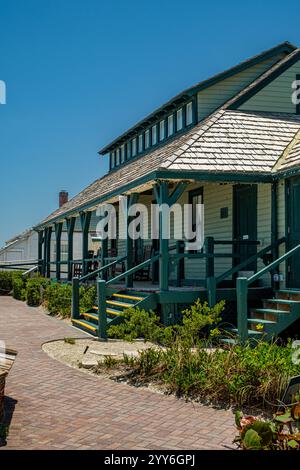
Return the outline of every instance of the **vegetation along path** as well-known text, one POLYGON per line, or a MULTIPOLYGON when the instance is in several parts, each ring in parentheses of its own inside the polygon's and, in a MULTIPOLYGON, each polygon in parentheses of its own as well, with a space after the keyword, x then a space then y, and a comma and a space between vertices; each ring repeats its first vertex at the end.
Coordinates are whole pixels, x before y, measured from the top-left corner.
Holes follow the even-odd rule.
POLYGON ((0 297, 0 338, 6 341, 8 347, 18 350, 19 354, 7 381, 6 394, 6 416, 11 417, 11 423, 7 446, 0 449, 90 449, 147 449, 151 450, 170 449, 223 449, 227 446, 232 447, 232 440, 235 434, 234 421, 232 412, 185 402, 172 397, 114 382, 106 378, 89 375, 53 360, 42 351, 41 345, 46 341, 78 335, 73 328, 60 321, 9 297, 0 297))

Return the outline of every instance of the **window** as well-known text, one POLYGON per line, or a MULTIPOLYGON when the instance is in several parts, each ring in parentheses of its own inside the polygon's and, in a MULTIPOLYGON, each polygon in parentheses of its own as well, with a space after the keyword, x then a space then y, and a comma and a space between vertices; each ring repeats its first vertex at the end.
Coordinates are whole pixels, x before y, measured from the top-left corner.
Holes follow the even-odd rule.
POLYGON ((159 127, 160 130, 159 135, 159 139, 160 141, 164 140, 165 136, 165 122, 163 119, 161 122, 160 120, 159 127))
POLYGON ((67 261, 68 259, 68 242, 66 242, 62 241, 61 244, 61 261, 67 261))
POLYGON ((131 158, 131 142, 128 142, 127 145, 127 160, 131 158))
POLYGON ((132 141, 132 157, 136 156, 137 152, 137 140, 135 137, 132 141))
POLYGON ((110 155, 110 168, 114 168, 115 166, 115 152, 111 152, 110 155))
POLYGON ((186 124, 187 126, 192 124, 193 122, 193 104, 194 103, 190 102, 186 105, 186 124))
POLYGON ((148 130, 150 129, 146 130, 145 135, 145 149, 148 149, 150 146, 150 130, 148 130))
POLYGON ((117 167, 120 163, 120 151, 119 147, 116 151, 116 165, 117 167))
POLYGON ((169 116, 168 117, 168 136, 169 138, 172 134, 173 136, 174 130, 174 116, 173 114, 169 116))
MULTIPOLYGON (((196 231, 197 213, 197 205, 202 204, 203 204, 203 187, 196 189, 189 192, 189 202, 192 206, 192 229, 194 233, 196 231)), ((192 241, 191 239, 190 242, 195 242, 195 237, 192 241)), ((194 250, 190 250, 191 252, 195 252, 194 250)))
POLYGON ((152 127, 152 142, 151 142, 153 146, 157 144, 157 127, 156 125, 152 127))
POLYGON ((125 161, 125 147, 124 143, 121 147, 121 163, 124 163, 125 161))
POLYGON ((143 135, 141 135, 143 134, 139 135, 138 142, 138 151, 140 154, 143 150, 143 135))
POLYGON ((177 131, 180 131, 183 127, 183 109, 181 108, 177 111, 176 116, 176 127, 177 131))

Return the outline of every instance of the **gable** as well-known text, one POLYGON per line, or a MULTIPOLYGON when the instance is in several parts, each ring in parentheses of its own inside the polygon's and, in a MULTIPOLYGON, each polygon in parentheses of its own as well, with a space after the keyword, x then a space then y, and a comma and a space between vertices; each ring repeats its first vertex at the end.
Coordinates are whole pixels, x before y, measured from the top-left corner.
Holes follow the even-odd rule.
POLYGON ((292 101, 292 92, 293 94, 292 83, 296 80, 296 76, 300 74, 300 59, 292 65, 248 100, 241 105, 238 109, 245 111, 258 111, 271 112, 296 113, 296 106, 292 101))
POLYGON ((252 66, 243 71, 221 81, 199 92, 197 96, 198 121, 200 121, 206 117, 242 90, 284 57, 285 57, 285 54, 279 54, 262 62, 252 66))

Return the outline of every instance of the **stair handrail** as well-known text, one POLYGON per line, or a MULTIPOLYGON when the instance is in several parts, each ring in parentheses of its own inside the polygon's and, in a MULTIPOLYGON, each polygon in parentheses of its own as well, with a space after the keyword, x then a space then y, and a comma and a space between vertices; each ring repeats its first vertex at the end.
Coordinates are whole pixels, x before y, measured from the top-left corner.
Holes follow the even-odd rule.
POLYGON ((206 279, 206 285, 208 293, 208 301, 210 306, 214 306, 216 303, 216 297, 217 285, 224 280, 230 276, 236 273, 245 267, 261 258, 275 247, 279 246, 286 241, 286 237, 282 237, 274 243, 267 246, 267 247, 263 248, 259 251, 237 265, 231 268, 217 277, 211 276, 206 279))
POLYGON ((148 265, 153 263, 159 260, 160 256, 159 254, 154 256, 134 267, 120 274, 114 278, 106 282, 106 286, 108 286, 133 274, 148 266, 148 265))
POLYGON ((265 267, 250 277, 248 278, 243 277, 237 278, 237 285, 236 289, 237 297, 237 312, 238 332, 241 342, 245 342, 248 338, 248 291, 249 285, 256 281, 268 272, 274 270, 278 266, 291 257, 300 249, 300 243, 293 248, 265 267))
POLYGON ((100 274, 103 272, 119 263, 120 263, 126 260, 127 258, 127 256, 123 256, 123 257, 118 258, 112 262, 101 267, 96 270, 81 277, 79 277, 79 281, 82 282, 87 280, 93 277, 98 274, 100 274))

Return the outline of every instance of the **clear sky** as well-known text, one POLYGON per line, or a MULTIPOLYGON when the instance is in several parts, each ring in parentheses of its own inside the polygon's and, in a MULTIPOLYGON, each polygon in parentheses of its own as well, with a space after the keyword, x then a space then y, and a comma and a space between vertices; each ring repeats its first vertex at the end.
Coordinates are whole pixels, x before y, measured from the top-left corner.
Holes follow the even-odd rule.
POLYGON ((150 0, 0 0, 0 79, 7 83, 7 105, 0 105, 0 156, 1 162, 0 193, 0 246, 6 240, 43 219, 57 207, 59 190, 65 189, 74 195, 105 172, 108 162, 96 153, 99 149, 164 102, 185 88, 285 40, 300 45, 299 1, 248 1, 150 0))

